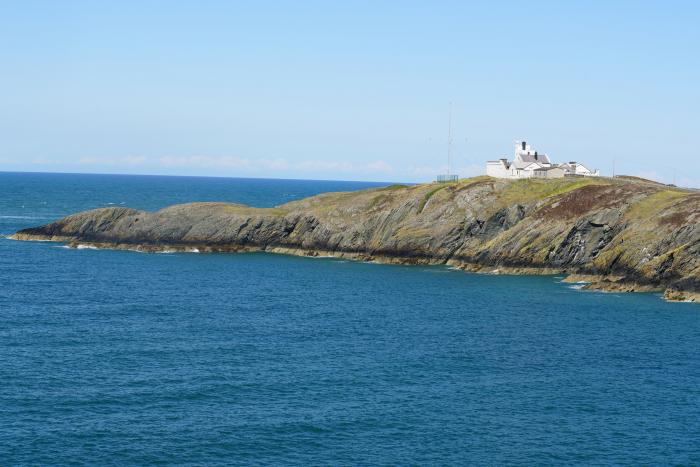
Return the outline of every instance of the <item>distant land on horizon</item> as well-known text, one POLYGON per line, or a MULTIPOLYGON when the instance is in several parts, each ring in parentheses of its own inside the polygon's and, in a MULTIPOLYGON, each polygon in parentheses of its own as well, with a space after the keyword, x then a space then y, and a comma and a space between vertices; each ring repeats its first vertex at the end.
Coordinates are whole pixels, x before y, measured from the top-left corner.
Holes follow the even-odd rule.
MULTIPOLYGON (((62 172, 40 171, 22 171, 0 170, 0 173, 17 174, 45 174, 68 175, 123 176, 161 177, 206 178, 229 179, 289 180, 304 181, 354 182, 360 182, 384 184, 394 184, 398 183, 410 185, 414 185, 431 183, 435 180, 417 181, 410 182, 398 180, 372 180, 350 179, 329 179, 307 178, 269 177, 260 177, 225 175, 198 175, 176 174, 143 173, 99 172, 62 172)), ((667 186, 674 186, 670 184, 655 180, 633 175, 620 174, 615 176, 616 179, 626 179, 635 180, 667 186)), ((688 186, 678 186, 678 188, 693 190, 700 190, 700 187, 688 186)), ((473 177, 460 177, 460 180, 466 180, 473 177)), ((612 177, 600 176, 600 178, 607 179, 612 177)))

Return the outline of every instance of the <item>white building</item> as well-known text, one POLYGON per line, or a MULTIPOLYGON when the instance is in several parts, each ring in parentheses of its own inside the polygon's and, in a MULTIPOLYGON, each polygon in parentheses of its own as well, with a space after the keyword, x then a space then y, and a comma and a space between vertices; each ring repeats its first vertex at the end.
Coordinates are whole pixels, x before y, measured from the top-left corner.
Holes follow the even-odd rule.
POLYGON ((502 158, 496 161, 487 161, 486 168, 487 175, 498 178, 510 178, 514 179, 535 177, 538 178, 561 178, 567 176, 599 176, 599 171, 594 171, 589 169, 582 164, 575 162, 571 162, 564 164, 558 164, 552 163, 546 154, 540 154, 524 141, 520 142, 516 142, 514 159, 511 163, 507 158, 502 158))
POLYGON ((599 170, 592 170, 588 168, 582 164, 581 164, 574 161, 558 165, 565 170, 570 174, 582 176, 599 176, 599 170))

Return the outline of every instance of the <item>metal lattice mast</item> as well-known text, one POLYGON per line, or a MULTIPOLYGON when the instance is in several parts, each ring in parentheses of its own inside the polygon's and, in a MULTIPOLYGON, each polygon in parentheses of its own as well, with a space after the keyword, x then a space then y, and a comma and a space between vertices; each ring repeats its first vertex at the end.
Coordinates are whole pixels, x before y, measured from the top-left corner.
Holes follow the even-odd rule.
POLYGON ((449 106, 448 129, 448 136, 447 159, 447 174, 449 179, 451 172, 451 167, 452 135, 451 131, 452 113, 452 102, 450 102, 449 106))

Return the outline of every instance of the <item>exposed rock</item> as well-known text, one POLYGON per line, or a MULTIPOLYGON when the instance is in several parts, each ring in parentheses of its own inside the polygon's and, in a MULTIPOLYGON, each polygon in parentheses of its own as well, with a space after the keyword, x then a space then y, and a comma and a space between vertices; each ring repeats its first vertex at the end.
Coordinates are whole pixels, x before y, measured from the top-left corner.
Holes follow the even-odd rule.
POLYGON ((447 263, 462 269, 494 273, 567 273, 589 278, 589 288, 628 291, 664 291, 668 299, 696 300, 700 289, 700 193, 633 180, 613 180, 599 178, 513 181, 479 177, 454 183, 388 187, 349 193, 327 193, 265 210, 227 203, 197 203, 174 206, 152 213, 123 208, 105 208, 72 215, 51 224, 18 232, 12 237, 21 240, 45 240, 147 251, 196 249, 203 252, 267 251, 303 255, 332 255, 361 260, 429 264, 447 263))

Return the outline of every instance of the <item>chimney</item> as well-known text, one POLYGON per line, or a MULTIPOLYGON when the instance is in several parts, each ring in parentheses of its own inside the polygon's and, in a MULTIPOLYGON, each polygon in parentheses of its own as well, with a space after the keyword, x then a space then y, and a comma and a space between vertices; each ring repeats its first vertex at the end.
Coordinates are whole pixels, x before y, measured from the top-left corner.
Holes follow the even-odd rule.
POLYGON ((526 148, 526 141, 522 141, 521 143, 522 147, 523 152, 526 148))

